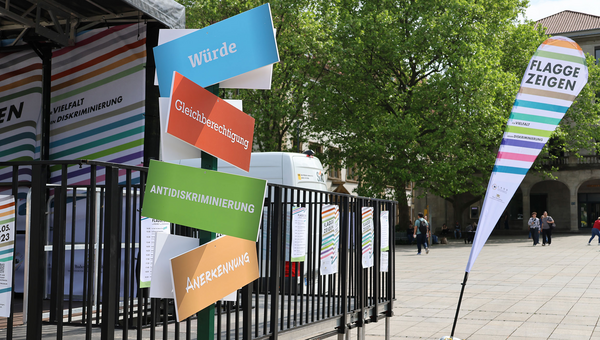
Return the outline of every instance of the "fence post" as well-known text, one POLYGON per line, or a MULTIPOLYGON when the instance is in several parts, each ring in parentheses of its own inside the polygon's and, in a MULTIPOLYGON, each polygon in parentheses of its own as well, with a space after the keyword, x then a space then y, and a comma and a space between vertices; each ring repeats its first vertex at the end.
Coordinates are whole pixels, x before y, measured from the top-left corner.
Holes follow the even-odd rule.
POLYGON ((27 232, 27 236, 29 239, 29 250, 28 259, 29 263, 28 276, 27 305, 27 339, 42 339, 42 316, 43 312, 41 300, 43 301, 45 263, 44 258, 44 245, 46 221, 46 185, 48 166, 44 164, 37 164, 32 166, 31 219, 31 223, 27 232))
POLYGON ((343 196, 341 204, 342 204, 341 224, 340 237, 340 258, 341 266, 340 264, 341 296, 341 308, 340 325, 338 328, 338 339, 343 339, 348 330, 346 326, 347 325, 348 303, 348 273, 349 251, 352 245, 348 243, 351 230, 351 224, 349 210, 349 201, 347 196, 343 196))
POLYGON ((281 252, 282 246, 280 228, 281 230, 282 216, 282 209, 281 205, 282 199, 282 187, 274 187, 274 206, 273 217, 270 224, 271 234, 271 254, 270 269, 269 286, 271 302, 270 319, 270 326, 271 340, 277 340, 279 328, 279 291, 281 252))
POLYGON ((104 203, 105 207, 105 220, 103 244, 104 244, 103 255, 102 286, 102 313, 101 340, 110 340, 114 339, 115 334, 115 325, 118 315, 118 297, 117 295, 119 282, 117 276, 120 265, 117 261, 120 250, 120 237, 119 230, 120 216, 119 211, 121 203, 118 182, 118 169, 113 167, 106 167, 106 194, 104 203))
POLYGON ((364 280, 364 270, 362 267, 362 208, 364 205, 364 199, 362 198, 357 199, 356 212, 356 229, 355 233, 356 245, 356 249, 355 253, 356 259, 355 263, 356 269, 356 281, 355 285, 356 289, 356 303, 357 301, 356 309, 358 312, 358 319, 356 323, 357 329, 357 340, 364 340, 365 312, 365 296, 366 296, 364 280))
POLYGON ((241 302, 243 310, 242 311, 242 340, 250 340, 252 337, 252 300, 253 282, 252 282, 245 286, 241 290, 241 302))

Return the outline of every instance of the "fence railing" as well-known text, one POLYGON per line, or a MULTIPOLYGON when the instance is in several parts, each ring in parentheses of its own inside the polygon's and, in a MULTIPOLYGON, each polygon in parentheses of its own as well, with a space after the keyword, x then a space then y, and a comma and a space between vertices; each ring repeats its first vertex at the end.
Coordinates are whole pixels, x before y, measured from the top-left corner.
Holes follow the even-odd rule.
MULTIPOLYGON (((122 338, 154 339, 161 334, 165 338, 188 338, 198 330, 193 317, 176 323, 172 300, 148 298, 148 288, 139 288, 140 214, 147 168, 102 162, 77 160, 73 161, 37 161, 0 163, 0 195, 13 194, 17 201, 17 233, 16 250, 24 253, 23 287, 13 286, 13 301, 23 291, 23 309, 27 338, 42 338, 42 328, 52 327, 58 340, 63 338, 65 327, 74 328, 89 340, 100 329, 103 339, 113 339, 116 332, 122 332, 122 338)), ((263 208, 263 218, 257 245, 260 279, 238 290, 236 302, 219 301, 215 305, 215 339, 277 339, 279 335, 307 326, 327 322, 332 325, 327 335, 344 334, 350 329, 391 316, 394 297, 394 230, 397 202, 269 184, 263 208), (338 270, 336 274, 321 275, 321 208, 325 203, 339 206, 340 225, 338 270), (307 207, 308 218, 307 256, 305 262, 290 262, 292 238, 292 207, 307 207), (374 267, 362 268, 362 207, 372 207, 374 212, 374 267), (386 273, 380 267, 380 211, 389 211, 389 260, 386 273)), ((172 224, 170 233, 199 238, 200 230, 172 224)), ((20 312, 13 309, 6 323, 6 339, 12 339, 15 331, 13 323, 20 312)), ((14 261, 15 267, 23 265, 14 261)))

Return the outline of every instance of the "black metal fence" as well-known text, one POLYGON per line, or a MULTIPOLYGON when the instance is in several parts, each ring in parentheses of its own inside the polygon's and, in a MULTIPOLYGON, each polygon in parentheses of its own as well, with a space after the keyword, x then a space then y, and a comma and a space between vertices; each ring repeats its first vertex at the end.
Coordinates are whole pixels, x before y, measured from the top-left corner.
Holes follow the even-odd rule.
MULTIPOLYGON (((78 160, 74 161, 40 161, 0 163, 5 179, 0 181, 0 194, 11 194, 18 198, 16 222, 26 255, 23 294, 23 312, 12 310, 5 329, 7 339, 17 338, 26 332, 27 339, 39 339, 48 328, 52 329, 52 338, 63 339, 67 328, 70 335, 74 330, 88 339, 100 331, 102 339, 111 339, 121 331, 123 338, 204 338, 207 329, 193 317, 180 323, 175 321, 172 300, 148 298, 148 288, 139 288, 139 266, 140 214, 147 168, 111 163, 78 160), (22 313, 26 326, 13 327, 13 323, 22 313), (78 167, 77 178, 73 177, 73 167, 78 167)), ((219 301, 215 305, 214 339, 277 339, 278 335, 326 322, 330 327, 321 337, 347 333, 350 329, 391 316, 394 297, 394 228, 396 217, 397 202, 269 184, 263 208, 263 218, 257 245, 260 279, 238 290, 236 302, 219 301), (338 273, 321 276, 321 209, 324 204, 338 205, 340 222, 338 273), (307 256, 305 262, 290 262, 292 207, 306 207, 308 214, 307 256), (362 268, 362 207, 372 207, 374 220, 374 267, 362 268), (389 211, 389 260, 386 273, 380 267, 380 211, 389 211)), ((170 233, 200 238, 200 230, 172 224, 170 233)), ((14 293, 13 302, 22 297, 14 293)))

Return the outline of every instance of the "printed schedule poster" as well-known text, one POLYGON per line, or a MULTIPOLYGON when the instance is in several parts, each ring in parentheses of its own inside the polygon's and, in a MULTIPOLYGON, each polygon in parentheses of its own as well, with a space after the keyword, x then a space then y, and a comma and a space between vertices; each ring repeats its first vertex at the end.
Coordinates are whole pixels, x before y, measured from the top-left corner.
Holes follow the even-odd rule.
POLYGON ((338 257, 339 235, 339 207, 336 205, 323 205, 322 210, 322 230, 321 253, 320 258, 321 262, 320 275, 327 275, 337 273, 338 269, 338 257))
POLYGON ((389 253, 387 252, 381 252, 380 263, 380 272, 388 272, 389 270, 389 253))
POLYGON ((153 267, 154 263, 154 251, 156 235, 158 233, 170 234, 170 223, 163 221, 146 217, 142 217, 141 226, 140 258, 140 276, 141 274, 140 283, 140 288, 145 288, 150 287, 153 267))
POLYGON ((15 223, 15 201, 13 196, 0 196, 0 317, 10 317, 13 269, 13 258, 15 242, 15 234, 14 229, 15 223))
POLYGON ((304 262, 305 260, 307 245, 307 232, 308 228, 307 207, 294 207, 292 213, 292 239, 291 258, 291 262, 304 262))
POLYGON ((373 221, 373 207, 363 207, 362 210, 362 268, 369 268, 373 266, 373 236, 374 232, 373 221))
POLYGON ((381 211, 380 214, 381 239, 381 244, 380 249, 383 253, 384 252, 389 250, 389 211, 381 211))

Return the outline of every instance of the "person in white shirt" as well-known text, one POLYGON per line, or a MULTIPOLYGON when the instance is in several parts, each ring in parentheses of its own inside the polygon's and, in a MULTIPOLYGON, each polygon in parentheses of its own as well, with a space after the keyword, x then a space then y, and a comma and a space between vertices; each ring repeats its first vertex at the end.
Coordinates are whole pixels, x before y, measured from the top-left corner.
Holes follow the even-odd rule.
POLYGON ((540 221, 537 217, 537 213, 536 212, 532 212, 531 217, 528 222, 533 241, 533 246, 536 246, 539 242, 540 221))

